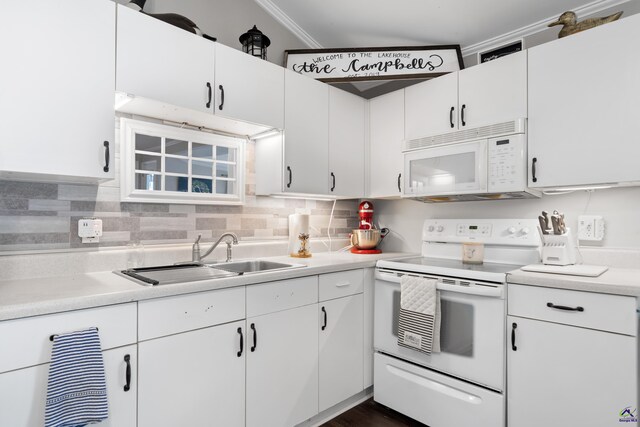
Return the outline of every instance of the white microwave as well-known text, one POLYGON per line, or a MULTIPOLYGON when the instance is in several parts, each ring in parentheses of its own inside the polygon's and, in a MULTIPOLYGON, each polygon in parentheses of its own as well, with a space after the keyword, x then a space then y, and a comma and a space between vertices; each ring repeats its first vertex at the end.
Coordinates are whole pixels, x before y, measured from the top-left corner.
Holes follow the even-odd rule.
POLYGON ((427 202, 437 202, 526 198, 539 197, 540 193, 527 187, 527 155, 526 132, 486 137, 466 141, 432 145, 410 151, 404 153, 404 166, 403 197, 416 199, 427 202))

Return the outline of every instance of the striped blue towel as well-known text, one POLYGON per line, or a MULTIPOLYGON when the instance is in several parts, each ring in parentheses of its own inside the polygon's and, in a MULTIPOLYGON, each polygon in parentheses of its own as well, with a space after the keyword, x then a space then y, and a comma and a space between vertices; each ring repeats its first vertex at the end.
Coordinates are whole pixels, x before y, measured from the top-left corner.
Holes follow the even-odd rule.
POLYGON ((52 358, 49 373, 45 417, 45 427, 80 427, 107 419, 108 415, 108 405, 104 365, 99 336, 97 327, 70 333, 55 335, 53 339, 52 358))

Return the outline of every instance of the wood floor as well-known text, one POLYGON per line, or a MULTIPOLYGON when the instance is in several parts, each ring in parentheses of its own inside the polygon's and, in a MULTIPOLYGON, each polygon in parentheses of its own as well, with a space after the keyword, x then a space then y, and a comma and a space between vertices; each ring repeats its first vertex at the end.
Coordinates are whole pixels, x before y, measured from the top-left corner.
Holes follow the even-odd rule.
POLYGON ((427 426, 388 408, 375 402, 372 398, 347 411, 321 426, 322 427, 427 427, 427 426))

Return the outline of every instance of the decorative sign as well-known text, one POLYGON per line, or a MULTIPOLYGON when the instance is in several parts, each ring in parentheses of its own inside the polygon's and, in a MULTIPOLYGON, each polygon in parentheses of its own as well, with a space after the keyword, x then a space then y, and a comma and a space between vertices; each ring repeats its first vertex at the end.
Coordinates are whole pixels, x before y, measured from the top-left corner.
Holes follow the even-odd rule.
POLYGON ((337 49, 313 49, 291 50, 285 51, 285 68, 327 83, 371 80, 418 79, 432 78, 464 68, 459 44, 446 46, 400 47, 337 49))
POLYGON ((478 53, 478 62, 479 64, 487 62, 514 53, 522 51, 524 47, 524 41, 521 39, 488 51, 478 53))

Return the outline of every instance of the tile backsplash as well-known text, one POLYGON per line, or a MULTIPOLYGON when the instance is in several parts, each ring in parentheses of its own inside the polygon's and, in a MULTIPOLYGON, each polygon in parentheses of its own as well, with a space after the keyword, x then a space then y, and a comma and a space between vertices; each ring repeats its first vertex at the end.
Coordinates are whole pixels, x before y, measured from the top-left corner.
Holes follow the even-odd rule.
MULTIPOLYGON (((185 243, 194 241, 198 234, 202 234, 204 241, 211 240, 226 231, 232 231, 245 241, 288 239, 288 215, 295 213, 311 213, 311 237, 326 236, 333 201, 270 198, 255 195, 254 143, 248 143, 246 153, 246 203, 242 206, 198 205, 120 202, 119 173, 119 145, 116 140, 116 179, 100 185, 87 185, 0 181, 0 254, 16 251, 51 250, 126 246, 131 243, 156 244, 185 243), (103 220, 103 235, 98 244, 83 244, 77 234, 78 220, 86 217, 95 217, 103 220)), ((345 237, 357 224, 357 201, 336 201, 331 228, 332 236, 345 237)))

